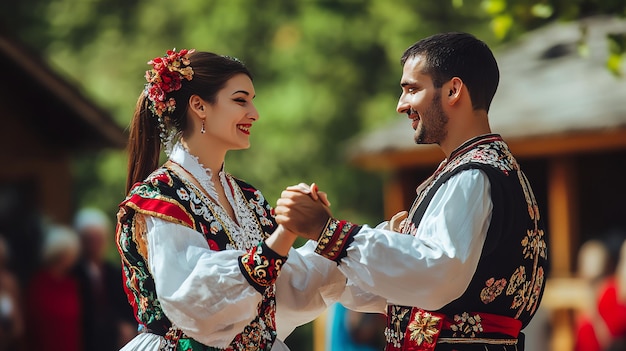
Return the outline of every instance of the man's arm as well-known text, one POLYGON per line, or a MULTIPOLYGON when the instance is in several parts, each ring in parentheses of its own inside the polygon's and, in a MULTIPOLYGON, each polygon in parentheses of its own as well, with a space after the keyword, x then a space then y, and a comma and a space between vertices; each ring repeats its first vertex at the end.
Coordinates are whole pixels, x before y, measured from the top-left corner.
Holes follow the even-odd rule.
POLYGON ((337 262, 341 271, 361 289, 386 298, 390 303, 415 306, 430 309, 437 309, 457 298, 463 293, 469 284, 477 266, 491 218, 492 207, 488 177, 479 170, 469 170, 460 173, 450 179, 437 191, 417 228, 416 236, 398 234, 391 231, 361 226, 332 218, 329 209, 314 201, 309 196, 286 190, 276 207, 277 220, 299 235, 318 241, 317 252, 337 262))

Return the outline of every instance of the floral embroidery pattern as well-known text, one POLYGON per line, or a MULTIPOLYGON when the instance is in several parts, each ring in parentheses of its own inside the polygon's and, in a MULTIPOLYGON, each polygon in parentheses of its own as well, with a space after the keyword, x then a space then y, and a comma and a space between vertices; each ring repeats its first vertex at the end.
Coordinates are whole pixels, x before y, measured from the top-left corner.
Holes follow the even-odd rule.
POLYGON ((481 300, 484 304, 487 304, 494 301, 496 297, 498 297, 503 291, 507 284, 507 280, 503 278, 496 281, 493 277, 486 281, 486 287, 482 289, 480 296, 481 300))
POLYGON ((454 315, 454 324, 451 325, 451 330, 454 332, 453 337, 475 337, 477 334, 482 332, 483 330, 481 323, 482 320, 479 314, 469 315, 466 311, 460 315, 454 315))
POLYGON ((536 281, 534 285, 533 284, 533 289, 530 295, 528 300, 528 304, 526 310, 531 313, 535 312, 540 302, 539 297, 541 293, 541 290, 543 286, 545 277, 544 275, 544 271, 543 267, 539 267, 537 271, 536 281))
POLYGON ((523 250, 524 258, 530 259, 534 259, 536 254, 543 258, 547 258, 547 246, 544 239, 544 230, 538 230, 536 231, 532 230, 528 230, 526 235, 522 241, 523 250))
POLYGON ((259 216, 262 225, 271 226, 274 224, 268 219, 269 206, 264 197, 257 189, 254 193, 254 198, 249 199, 249 207, 256 212, 259 216), (266 203, 266 207, 262 206, 266 203))
POLYGON ((405 318, 409 319, 411 308, 402 306, 390 305, 388 308, 388 321, 387 326, 384 333, 386 338, 386 342, 396 348, 400 348, 402 346, 402 342, 404 338, 402 323, 405 318))
POLYGON ((266 246, 263 242, 239 258, 240 265, 242 266, 252 284, 258 291, 263 292, 267 286, 273 285, 278 276, 281 268, 286 259, 286 258, 278 255, 266 246))
POLYGON ((418 346, 425 342, 431 344, 435 341, 435 338, 440 331, 440 324, 442 323, 442 319, 424 311, 421 313, 416 313, 415 319, 409 324, 408 328, 410 332, 410 340, 416 342, 418 346))

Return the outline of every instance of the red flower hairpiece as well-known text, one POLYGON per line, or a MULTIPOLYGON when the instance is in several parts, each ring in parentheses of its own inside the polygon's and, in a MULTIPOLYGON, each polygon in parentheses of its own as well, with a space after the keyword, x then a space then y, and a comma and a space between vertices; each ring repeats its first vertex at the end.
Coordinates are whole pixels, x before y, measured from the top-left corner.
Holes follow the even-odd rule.
POLYGON ((166 55, 152 59, 148 62, 153 68, 146 71, 145 77, 148 83, 145 86, 146 95, 150 102, 149 108, 159 119, 160 124, 162 124, 161 118, 166 114, 170 114, 176 109, 176 101, 172 98, 166 99, 168 93, 181 89, 183 79, 190 81, 194 73, 192 67, 189 66, 190 63, 188 55, 194 52, 194 49, 183 49, 176 53, 175 49, 167 51, 166 55))

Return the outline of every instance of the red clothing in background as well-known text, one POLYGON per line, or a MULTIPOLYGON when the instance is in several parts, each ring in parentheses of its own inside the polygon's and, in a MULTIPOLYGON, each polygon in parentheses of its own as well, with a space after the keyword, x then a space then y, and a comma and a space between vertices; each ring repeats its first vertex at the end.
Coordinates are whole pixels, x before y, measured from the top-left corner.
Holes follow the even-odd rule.
POLYGON ((626 303, 618 300, 616 279, 610 278, 601 288, 597 303, 597 316, 581 315, 577 321, 576 340, 575 351, 599 351, 603 350, 598 336, 602 334, 599 328, 604 328, 608 333, 606 342, 608 347, 614 340, 622 338, 626 335, 626 303))
POLYGON ((82 351, 81 328, 81 316, 78 285, 76 278, 72 276, 56 277, 45 270, 33 277, 27 292, 27 298, 25 302, 27 311, 27 328, 28 342, 31 350, 64 351, 82 351))

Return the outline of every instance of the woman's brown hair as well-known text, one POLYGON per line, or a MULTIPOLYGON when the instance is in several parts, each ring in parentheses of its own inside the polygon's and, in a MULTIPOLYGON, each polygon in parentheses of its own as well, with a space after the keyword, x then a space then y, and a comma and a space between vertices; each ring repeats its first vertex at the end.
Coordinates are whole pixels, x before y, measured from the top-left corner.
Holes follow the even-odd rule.
MULTIPOLYGON (((224 87, 229 79, 238 74, 245 74, 252 79, 252 75, 241 61, 235 58, 207 52, 194 52, 189 55, 190 66, 194 71, 192 79, 188 81, 183 79, 180 89, 167 94, 166 99, 174 98, 176 102, 176 109, 169 115, 164 117, 168 130, 174 130, 178 133, 184 132, 187 126, 186 116, 188 101, 192 95, 197 95, 210 103, 214 103, 218 92, 224 87)), ((130 126, 128 149, 129 154, 126 192, 130 191, 134 184, 142 181, 159 166, 159 159, 162 146, 158 118, 149 108, 151 102, 144 91, 140 94, 130 126)))

